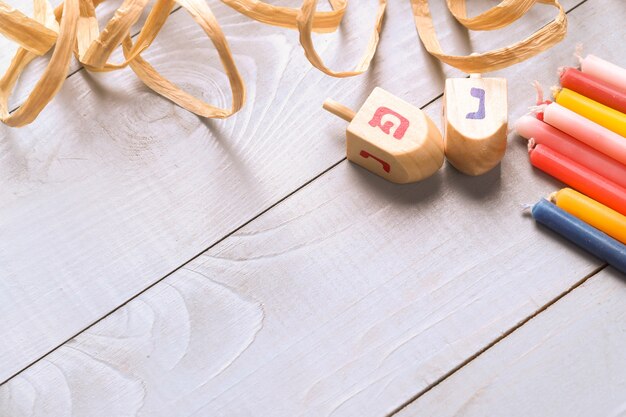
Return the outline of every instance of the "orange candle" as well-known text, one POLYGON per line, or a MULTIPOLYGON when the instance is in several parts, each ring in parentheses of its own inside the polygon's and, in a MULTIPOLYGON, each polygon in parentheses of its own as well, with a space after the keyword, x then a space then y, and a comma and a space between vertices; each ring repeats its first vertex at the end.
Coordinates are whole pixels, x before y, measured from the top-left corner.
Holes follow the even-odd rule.
POLYGON ((620 186, 551 149, 542 145, 536 145, 533 139, 529 143, 529 154, 532 165, 581 192, 626 216, 626 189, 620 186))
POLYGON ((583 221, 593 227, 603 232, 626 245, 626 217, 606 206, 570 188, 565 188, 550 195, 550 200, 560 208, 583 221))

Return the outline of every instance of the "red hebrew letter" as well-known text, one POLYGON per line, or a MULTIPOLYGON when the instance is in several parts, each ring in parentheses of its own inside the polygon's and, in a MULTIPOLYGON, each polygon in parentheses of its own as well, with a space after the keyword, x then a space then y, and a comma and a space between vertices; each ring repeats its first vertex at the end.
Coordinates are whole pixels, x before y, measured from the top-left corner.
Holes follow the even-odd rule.
POLYGON ((381 124, 383 116, 390 115, 397 119, 397 126, 393 135, 393 137, 399 140, 402 139, 405 133, 409 126, 409 120, 396 112, 386 107, 379 107, 370 121, 369 125, 373 127, 380 127, 383 132, 390 135, 391 128, 394 127, 394 122, 389 120, 381 124))
POLYGON ((361 150, 360 155, 364 158, 366 158, 370 157, 379 162, 382 166, 384 171, 388 173, 390 172, 390 164, 384 161, 383 160, 372 155, 366 151, 365 150, 361 150))

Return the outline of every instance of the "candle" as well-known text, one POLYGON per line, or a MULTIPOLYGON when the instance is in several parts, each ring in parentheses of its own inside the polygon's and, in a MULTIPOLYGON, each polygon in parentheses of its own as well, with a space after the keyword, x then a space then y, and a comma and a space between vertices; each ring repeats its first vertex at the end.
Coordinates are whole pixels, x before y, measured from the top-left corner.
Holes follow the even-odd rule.
POLYGON ((626 165, 626 140, 621 136, 556 103, 551 103, 546 105, 543 111, 543 120, 554 127, 570 135, 580 141, 626 165))
POLYGON ((592 75, 621 90, 626 92, 626 69, 623 68, 593 55, 589 55, 584 58, 580 58, 580 63, 582 72, 592 75))
POLYGON ((522 116, 516 123, 515 127, 518 134, 527 139, 534 139, 535 143, 544 145, 556 151, 562 155, 578 163, 623 187, 626 188, 626 166, 600 152, 577 140, 571 136, 531 116, 522 116))
POLYGON ((560 208, 572 215, 626 245, 626 217, 598 202, 576 191, 569 188, 565 188, 550 195, 550 200, 560 208))
POLYGON ((626 189, 620 186, 551 149, 543 145, 536 145, 532 139, 529 143, 529 152, 532 165, 579 191, 626 216, 626 189))
POLYGON ((603 81, 590 74, 584 73, 574 68, 565 68, 561 74, 560 79, 562 87, 572 90, 580 94, 614 109, 622 113, 626 113, 626 91, 622 91, 603 81))
POLYGON ((555 94, 555 99, 557 103, 618 134, 622 136, 626 136, 626 114, 620 112, 616 110, 588 98, 567 88, 564 88, 555 94))
POLYGON ((602 232, 590 226, 581 220, 564 211, 546 200, 542 199, 532 207, 532 216, 539 223, 554 231, 573 243, 587 251, 601 260, 609 264, 623 273, 626 273, 626 246, 602 232))

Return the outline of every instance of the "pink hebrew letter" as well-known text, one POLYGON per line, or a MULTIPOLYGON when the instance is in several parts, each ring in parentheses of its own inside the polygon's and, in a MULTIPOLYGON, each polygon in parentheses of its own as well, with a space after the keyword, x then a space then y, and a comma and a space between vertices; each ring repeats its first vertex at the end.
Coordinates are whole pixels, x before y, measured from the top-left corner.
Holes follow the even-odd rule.
POLYGON ((381 128, 381 130, 387 134, 390 134, 391 128, 394 127, 394 122, 389 120, 385 121, 384 124, 381 124, 383 116, 390 115, 397 119, 398 124, 393 135, 393 137, 399 140, 402 139, 405 133, 409 126, 409 120, 404 117, 396 112, 386 107, 379 107, 372 118, 369 123, 370 126, 375 127, 377 126, 381 128))

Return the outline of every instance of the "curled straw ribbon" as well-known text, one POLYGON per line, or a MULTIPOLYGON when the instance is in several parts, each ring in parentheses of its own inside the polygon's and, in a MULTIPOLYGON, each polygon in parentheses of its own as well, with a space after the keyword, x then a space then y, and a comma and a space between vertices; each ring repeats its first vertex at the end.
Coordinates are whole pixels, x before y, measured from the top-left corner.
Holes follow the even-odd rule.
MULTIPOLYGON (((0 83, 0 120, 9 126, 20 127, 32 122, 60 89, 66 77, 72 54, 89 71, 112 71, 129 66, 146 85, 156 92, 195 114, 209 118, 225 118, 237 112, 245 103, 245 84, 239 73, 223 31, 205 0, 156 0, 134 43, 130 35, 131 28, 139 19, 149 0, 125 0, 101 32, 96 17, 96 8, 102 0, 65 0, 63 4, 53 10, 48 0, 34 0, 34 17, 30 18, 0 0, 0 33, 20 45, 0 83), (140 54, 152 44, 176 3, 183 7, 205 32, 215 47, 228 77, 232 94, 232 104, 229 109, 216 107, 193 96, 159 74, 140 54), (23 69, 37 56, 43 55, 53 48, 52 56, 42 75, 25 101, 17 110, 11 113, 7 102, 23 69), (109 56, 121 44, 125 60, 119 63, 108 63, 109 56)), ((558 17, 527 38, 510 46, 483 53, 461 56, 448 55, 443 52, 436 36, 427 0, 410 0, 418 33, 428 52, 444 62, 466 72, 486 72, 503 68, 529 58, 549 48, 564 38, 567 24, 564 10, 557 0, 506 0, 476 17, 467 17, 465 0, 447 0, 448 9, 460 23, 472 30, 494 30, 506 26, 520 18, 536 3, 548 4, 558 9, 558 17)), ((388 0, 378 0, 378 7, 373 31, 363 56, 352 71, 336 72, 328 68, 317 53, 313 44, 312 32, 323 33, 333 32, 339 27, 349 0, 329 0, 332 11, 317 11, 317 0, 303 0, 300 8, 273 6, 258 0, 222 0, 226 5, 257 21, 280 27, 299 30, 300 42, 308 59, 314 67, 333 77, 348 77, 360 74, 367 70, 377 48, 386 7, 388 0)))

